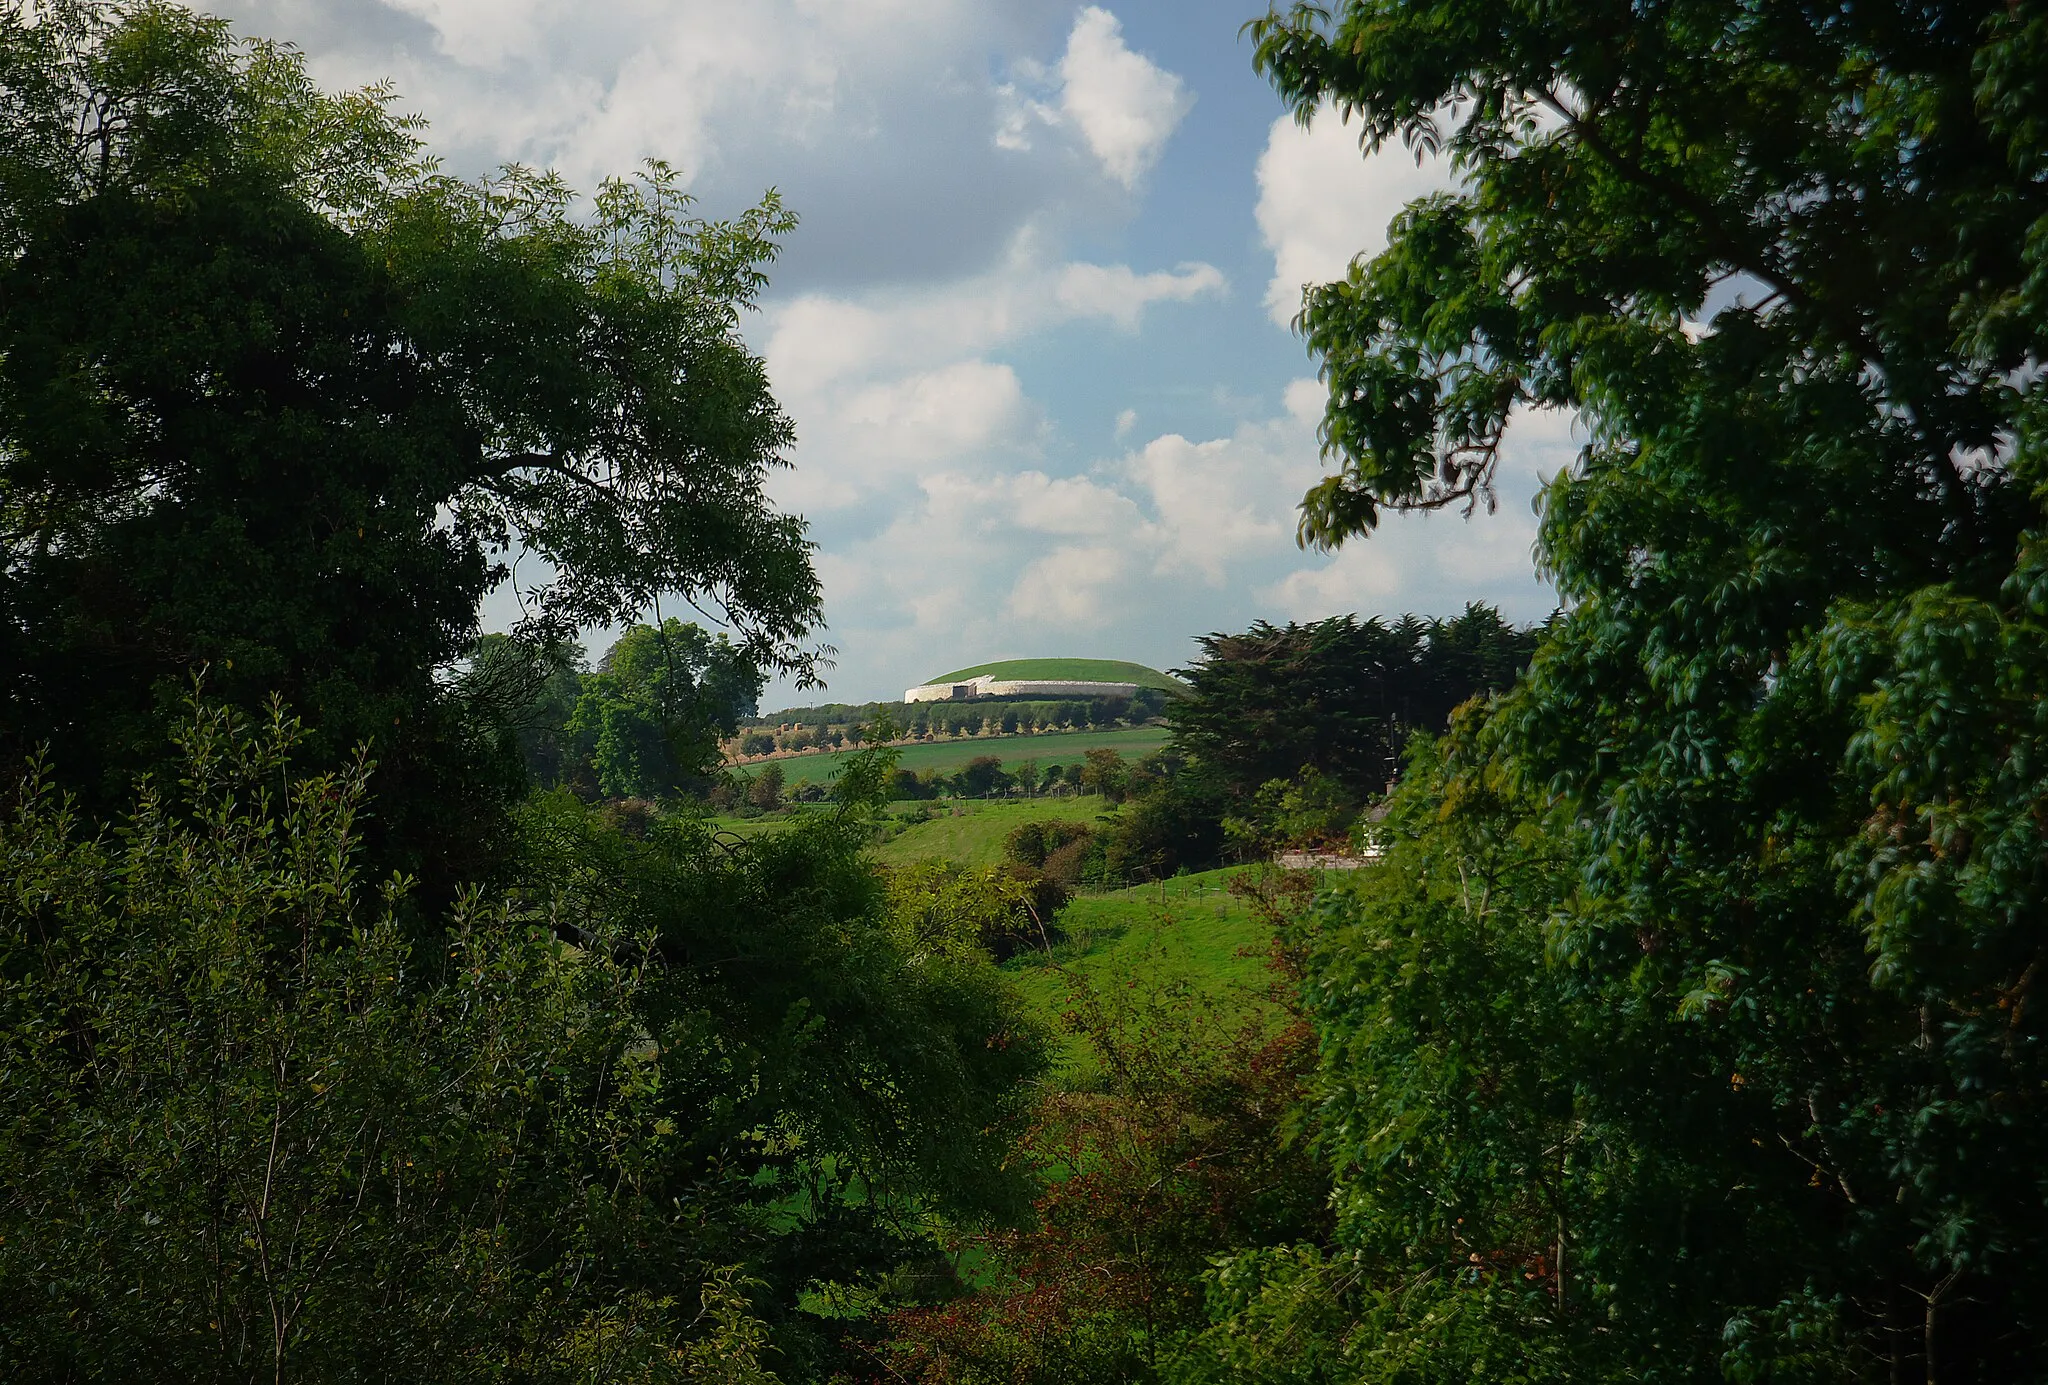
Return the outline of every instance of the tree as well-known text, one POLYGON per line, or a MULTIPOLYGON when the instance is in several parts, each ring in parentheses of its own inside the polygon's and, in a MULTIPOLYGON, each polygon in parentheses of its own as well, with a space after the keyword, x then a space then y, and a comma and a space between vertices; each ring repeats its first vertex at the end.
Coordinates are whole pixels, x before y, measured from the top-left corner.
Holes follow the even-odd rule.
POLYGON ((515 743, 518 758, 532 782, 549 788, 578 780, 584 767, 567 731, 583 689, 587 663, 581 645, 567 639, 536 646, 496 632, 480 636, 462 680, 463 695, 485 725, 496 726, 515 743))
POLYGON ((616 797, 657 797, 702 780, 722 761, 721 743, 736 732, 740 717, 755 714, 762 677, 742 650, 692 624, 669 618, 660 626, 630 626, 600 661, 598 672, 586 678, 566 728, 573 748, 590 766, 603 793, 616 797))
POLYGON ((670 1063, 684 1052, 645 1045, 649 977, 631 937, 600 930, 571 950, 509 901, 469 896, 431 948, 408 941, 395 910, 404 881, 366 891, 358 872, 360 826, 369 808, 367 766, 298 779, 291 762, 301 729, 281 716, 254 728, 222 709, 202 710, 181 736, 180 778, 146 786, 120 834, 95 833, 37 765, 12 797, 0 908, 0 1188, 0 1370, 14 1381, 329 1379, 586 1379, 601 1361, 610 1378, 686 1379, 700 1356, 756 1363, 764 1338, 745 1275, 697 1271, 703 1315, 677 1301, 686 1283, 646 1274, 733 1250, 703 1228, 722 1214, 700 1193, 684 1217, 650 1185, 668 1159, 670 1063))
POLYGON ((955 777, 957 791, 964 797, 983 798, 993 796, 1010 786, 1014 781, 1013 777, 1003 769, 1001 757, 991 755, 975 756, 955 777))
POLYGON ((1524 406, 1574 409, 1590 439, 1578 462, 1544 492, 1538 554, 1566 607, 1485 735, 1496 764, 1572 833, 1576 870, 1545 908, 1545 950, 1571 1017, 1629 1059, 1575 1090, 1618 1154, 1559 1273, 1561 1304, 1598 1305, 1618 1375, 1723 1373, 1733 1378, 2013 1378, 2048 1337, 2044 1019, 2031 997, 2047 940, 2036 717, 2047 689, 2041 502, 2048 337, 2048 126, 2039 121, 2044 23, 2038 4, 1790 8, 1731 4, 1539 11, 1502 0, 1351 0, 1329 12, 1305 6, 1254 23, 1258 62, 1304 119, 1327 101, 1356 115, 1369 145, 1397 138, 1451 154, 1462 185, 1403 212, 1383 254, 1308 294, 1300 321, 1331 391, 1322 434, 1333 472, 1304 499, 1301 538, 1328 547, 1370 532, 1383 510, 1487 502, 1502 434, 1524 406))
POLYGON ((1193 669, 1181 671, 1192 692, 1164 708, 1178 747, 1199 760, 1242 798, 1274 780, 1291 781, 1306 768, 1338 783, 1356 802, 1383 791, 1396 770, 1401 743, 1412 730, 1442 731, 1451 709, 1473 696, 1510 687, 1536 645, 1534 633, 1509 628, 1492 609, 1474 604, 1451 622, 1405 616, 1393 624, 1347 616, 1280 628, 1261 621, 1242 634, 1212 634, 1199 639, 1205 656, 1193 669))
POLYGON ((1099 794, 1112 802, 1120 802, 1129 785, 1129 769, 1119 751, 1109 748, 1096 748, 1086 752, 1083 766, 1076 767, 1079 771, 1079 784, 1088 791, 1099 794))
POLYGON ((446 673, 475 646, 478 600, 521 549, 556 575, 527 596, 522 642, 544 649, 577 626, 631 622, 658 596, 677 593, 719 612, 758 666, 810 676, 819 594, 802 522, 773 510, 763 487, 791 434, 737 328, 791 219, 772 196, 730 222, 701 221, 665 165, 601 185, 584 216, 560 179, 516 168, 477 184, 436 174, 414 123, 392 115, 388 88, 331 97, 314 88, 292 49, 233 39, 225 23, 171 6, 9 2, 0 7, 0 150, 0 657, 11 683, 0 717, 0 757, 47 743, 101 807, 126 801, 127 782, 159 756, 191 668, 206 666, 211 694, 250 708, 281 692, 308 718, 307 752, 338 766, 365 740, 379 759, 383 809, 367 831, 374 859, 420 871, 435 898, 503 848, 508 779, 499 738, 446 673))
POLYGON ((782 791, 785 781, 785 772, 780 764, 770 763, 761 768, 753 777, 748 786, 747 800, 750 805, 764 811, 774 811, 780 807, 782 791))

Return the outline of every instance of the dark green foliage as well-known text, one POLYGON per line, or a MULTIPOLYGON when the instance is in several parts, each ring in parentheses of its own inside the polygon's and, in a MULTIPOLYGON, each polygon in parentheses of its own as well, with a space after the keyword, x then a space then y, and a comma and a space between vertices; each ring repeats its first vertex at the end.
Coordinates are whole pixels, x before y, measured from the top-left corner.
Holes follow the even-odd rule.
POLYGON ((1015 785, 1014 776, 1004 771, 1002 759, 998 755, 975 756, 954 778, 957 791, 961 796, 978 798, 989 797, 1005 791, 1015 785))
POLYGON ((559 793, 536 801, 524 814, 530 888, 538 900, 566 900, 578 934, 632 922, 647 933, 654 971, 644 985, 641 1011, 653 1032, 715 1036, 717 1053, 702 1057, 672 1109, 679 1136, 693 1152, 667 1166, 677 1194, 714 1170, 749 1207, 816 1198, 819 1225, 765 1223, 741 1236, 786 1308, 811 1277, 873 1286, 917 1251, 892 1240, 894 1219, 925 1206, 968 1221, 1012 1208, 1023 1190, 1001 1159, 1006 1133, 1043 1061, 1042 1043, 984 954, 907 949, 887 906, 884 882, 862 855, 871 825, 854 809, 808 815, 789 830, 734 843, 691 818, 664 817, 642 843, 597 830, 588 810, 559 793))
POLYGON ((1306 1026, 1243 1013, 1142 966, 1094 984, 1070 974, 1063 1022, 1087 1045, 1102 1076, 1098 1090, 1046 1092, 1021 1151, 1043 1178, 1034 1226, 984 1235, 971 1243, 989 1266, 974 1291, 948 1303, 898 1313, 882 1357, 887 1379, 982 1385, 1178 1381, 1201 1358, 1191 1350, 1205 1320, 1204 1279, 1213 1257, 1245 1243, 1324 1239, 1327 1234, 1326 1184, 1290 1117, 1314 1053, 1306 1026))
MULTIPOLYGON (((2041 577, 2048 205, 2039 104, 2045 16, 2029 2, 1797 9, 1726 4, 1563 12, 1495 0, 1375 1, 1275 15, 1255 25, 1259 62, 1304 115, 1328 98, 1357 112, 1369 134, 1450 148, 1466 181, 1401 218, 1384 255, 1311 294, 1301 320, 1332 389, 1325 434, 1335 471, 1303 504, 1303 538, 1328 545, 1371 530, 1381 509, 1485 498, 1501 430, 1525 402, 1577 409, 1591 441, 1545 494, 1538 556, 1566 604, 1529 673, 1495 712, 1464 773, 1522 804, 1509 815, 1570 846, 1570 874, 1488 935, 1545 969, 1522 1087, 1482 1096, 1520 1111, 1532 1139, 1565 1110, 1589 1159, 1564 1216, 1560 1323, 1475 1280, 1441 1306, 1385 1300, 1407 1333, 1462 1319, 1480 1335, 1355 1369, 1367 1379, 1496 1372, 1515 1352, 1534 1378, 2037 1380, 2048 1331, 2048 1079, 2036 982, 2047 951, 2041 724, 2048 585, 2041 577)), ((1415 937, 1461 972, 1453 912, 1429 921, 1368 901, 1350 942, 1324 960, 1332 997, 1377 966, 1363 950, 1415 937)), ((1534 1244, 1514 1219, 1543 1186, 1532 1175, 1471 1197, 1504 1250, 1534 1244)), ((1330 1074, 1361 1103, 1399 1088, 1375 1029, 1330 1074)), ((1445 1139, 1442 1169, 1513 1168, 1514 1131, 1474 1127, 1445 1139)), ((1392 1171, 1352 1182, 1361 1201, 1400 1184, 1392 1171)), ((1432 1041, 1395 1035, 1392 1046, 1424 1064, 1432 1041)), ((1334 1035, 1372 1026, 1334 1013, 1334 1035)), ((1458 815, 1456 776, 1438 812, 1458 815)))
POLYGON ((698 626, 670 618, 659 626, 631 625, 603 657, 596 673, 585 677, 562 732, 579 764, 587 764, 604 795, 656 797, 702 781, 721 763, 720 742, 734 733, 740 717, 754 712, 762 684, 761 675, 746 654, 721 635, 715 639, 698 626))
POLYGON ((765 811, 773 811, 779 807, 785 778, 783 769, 779 764, 769 763, 752 777, 747 786, 747 801, 752 807, 765 811))
POLYGON ((562 947, 525 907, 470 896, 430 948, 408 942, 392 911, 404 886, 392 881, 381 905, 356 874, 367 769, 294 779, 295 725, 278 720, 254 733, 208 710, 183 735, 177 788, 149 786, 120 833, 94 835, 39 770, 19 785, 7 819, 0 905, 0 1066, 0 1372, 10 1381, 484 1380, 693 1379, 714 1359, 748 1380, 767 1351, 750 1300, 763 1286, 713 1267, 763 1258, 744 1206, 760 1196, 683 1150, 755 1145, 689 1106, 719 1052, 712 1029, 665 1004, 647 1045, 652 999, 640 936, 590 916, 587 950, 562 947))
POLYGON ((1279 628, 1261 621, 1244 634, 1202 636, 1205 658, 1182 674, 1193 693, 1165 707, 1178 748, 1196 758, 1239 797, 1248 797, 1271 780, 1289 781, 1307 767, 1337 782, 1356 801, 1383 791, 1393 776, 1401 743, 1411 730, 1441 731, 1452 708, 1477 694, 1502 690, 1513 683, 1535 646, 1535 633, 1508 627, 1491 608, 1475 605, 1450 622, 1405 616, 1392 625, 1348 616, 1279 628))
POLYGON ((1049 856, 1071 842, 1090 836, 1090 829, 1084 824, 1066 819, 1046 819, 1022 823, 1007 835, 1004 846, 1005 858, 1017 864, 1033 868, 1044 867, 1049 856))
POLYGON ((1046 1049, 985 947, 1050 936, 1032 911, 1060 902, 1025 878, 989 877, 1006 922, 991 938, 953 928, 943 947, 891 900, 862 850, 872 831, 860 789, 790 831, 738 844, 684 818, 590 810, 565 793, 533 800, 521 814, 523 882, 500 900, 467 895, 427 946, 408 941, 393 912, 402 882, 372 911, 355 880, 366 771, 294 782, 292 725, 251 739, 223 712, 206 712, 188 742, 177 797, 147 793, 121 837, 94 839, 43 780, 30 780, 8 829, 0 924, 0 1038, 10 1078, 0 1096, 0 1289, 18 1309, 0 1317, 0 1367, 10 1380, 122 1379, 165 1370, 181 1379, 700 1379, 714 1356, 733 1380, 826 1375, 874 1324, 804 1310, 818 1292, 873 1307, 932 1294, 952 1276, 925 1229, 934 1218, 961 1230, 1019 1213, 1029 1190, 1006 1158, 1046 1049))
POLYGON ((11 681, 0 719, 0 757, 46 743, 98 805, 126 803, 128 779, 158 758, 193 669, 206 667, 210 694, 248 707, 281 693, 308 718, 307 752, 336 765, 367 741, 379 763, 382 810, 369 832, 374 857, 427 872, 436 898, 503 848, 502 809, 516 787, 501 733, 444 673, 473 648, 477 605, 515 543, 557 573, 530 601, 525 642, 544 650, 573 626, 630 621, 662 592, 685 592, 730 614, 757 664, 807 674, 819 598, 801 522, 773 511, 762 488, 790 433, 736 327, 789 220, 771 198, 730 224, 695 220, 668 169, 599 188, 590 216, 571 219, 571 193, 553 178, 515 171, 485 185, 437 177, 382 91, 332 99, 314 89, 290 49, 236 43, 222 22, 157 5, 8 4, 0 7, 0 150, 0 661, 11 681))

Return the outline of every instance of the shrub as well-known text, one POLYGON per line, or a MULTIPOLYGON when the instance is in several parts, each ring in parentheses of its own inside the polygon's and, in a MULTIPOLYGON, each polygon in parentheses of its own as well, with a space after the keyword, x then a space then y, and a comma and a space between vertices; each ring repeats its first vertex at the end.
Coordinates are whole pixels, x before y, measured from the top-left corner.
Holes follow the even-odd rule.
POLYGON ((692 1258, 682 1219, 643 1196, 647 1166, 661 1157, 662 1056, 641 1043, 639 948, 606 933, 573 950, 505 905, 468 895, 430 946, 402 923, 403 881, 367 893, 355 875, 369 768, 294 780, 296 724, 277 716, 255 733, 224 712, 203 712, 184 736, 179 780, 148 786, 119 834, 92 834, 38 769, 26 777, 7 825, 0 920, 0 1230, 0 1374, 11 1380, 589 1379, 579 1362, 600 1337, 617 1378, 666 1379, 678 1359, 738 1351, 750 1371, 765 1333, 729 1276, 704 1287, 707 1317, 627 1286, 621 1244, 662 1242, 668 1265, 692 1258))
POLYGON ((1042 869, 1044 875, 1069 889, 1075 889, 1082 885, 1103 883, 1103 844, 1097 834, 1075 823, 1081 833, 1046 852, 1042 869))
POLYGON ((785 780, 785 772, 780 764, 771 763, 764 766, 752 779, 747 790, 747 801, 750 806, 765 811, 773 811, 780 806, 781 795, 785 780))
POLYGON ((1072 842, 1090 835, 1090 829, 1083 824, 1062 819, 1048 819, 1020 824, 1009 833, 1005 840, 1005 858, 1012 863, 1033 868, 1043 868, 1049 855, 1072 842))

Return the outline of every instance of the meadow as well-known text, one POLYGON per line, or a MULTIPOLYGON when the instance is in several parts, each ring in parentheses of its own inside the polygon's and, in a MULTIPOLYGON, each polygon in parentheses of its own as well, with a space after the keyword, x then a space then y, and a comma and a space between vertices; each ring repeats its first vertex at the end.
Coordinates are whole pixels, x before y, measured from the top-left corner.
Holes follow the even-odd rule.
MULTIPOLYGON (((1023 823, 1056 819, 1092 823, 1113 807, 1101 796, 1093 794, 1016 800, 963 800, 935 802, 930 807, 941 816, 903 826, 873 851, 876 859, 891 865, 939 858, 974 868, 1002 864, 1005 842, 1010 832, 1023 823)), ((894 814, 901 818, 903 805, 897 805, 894 814)))
POLYGON ((1058 916, 1062 939, 1047 950, 1020 954, 1004 965, 1031 1008, 1062 1035, 1052 1080, 1067 1086, 1087 1086, 1098 1076, 1090 1049, 1061 1023, 1061 1016, 1086 992, 1143 992, 1209 1008, 1216 1021, 1229 1026, 1260 1012, 1278 1013, 1266 995, 1274 977, 1269 965, 1274 933, 1245 900, 1228 892, 1231 878, 1260 866, 1234 866, 1104 893, 1078 896, 1058 916))

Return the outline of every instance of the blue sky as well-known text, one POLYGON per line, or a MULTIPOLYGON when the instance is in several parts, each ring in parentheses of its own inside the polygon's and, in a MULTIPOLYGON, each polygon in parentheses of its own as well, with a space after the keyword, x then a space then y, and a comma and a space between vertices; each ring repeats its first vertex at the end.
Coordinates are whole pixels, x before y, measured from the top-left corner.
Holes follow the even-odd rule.
MULTIPOLYGON (((1403 517, 1333 557, 1295 548, 1292 507, 1321 470, 1313 429, 1320 405, 1312 364, 1286 326, 1303 282, 1338 276, 1351 255, 1380 246, 1389 216, 1445 179, 1398 148, 1362 157, 1353 134, 1327 114, 1301 130, 1254 71, 1238 28, 1257 6, 1198 0, 1080 6, 1036 0, 620 0, 601 6, 542 0, 235 0, 216 6, 245 32, 295 41, 331 87, 391 78, 453 172, 480 173, 510 159, 558 168, 580 187, 656 155, 684 169, 707 215, 735 212, 773 185, 803 220, 748 331, 800 436, 775 496, 811 521, 837 660, 827 698, 884 698, 945 669, 1008 656, 1076 654, 1185 665, 1203 632, 1336 614, 1453 613, 1475 599, 1533 621, 1554 604, 1531 567, 1532 493, 1577 450, 1567 420, 1529 416, 1510 434, 1497 513, 1403 517)), ((500 621, 512 603, 500 593, 485 614, 500 621)), ((796 700, 772 687, 768 707, 796 700)))

